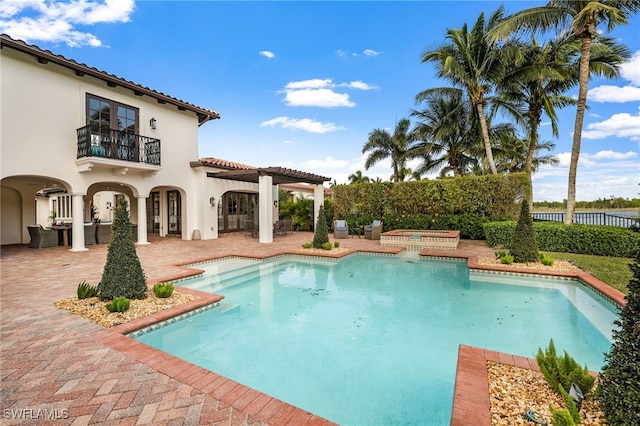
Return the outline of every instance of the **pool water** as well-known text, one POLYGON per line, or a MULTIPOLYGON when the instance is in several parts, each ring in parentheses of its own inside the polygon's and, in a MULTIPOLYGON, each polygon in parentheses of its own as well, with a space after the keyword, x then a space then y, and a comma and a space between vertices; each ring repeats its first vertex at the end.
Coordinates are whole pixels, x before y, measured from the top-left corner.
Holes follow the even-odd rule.
POLYGON ((223 294, 225 298, 220 306, 137 336, 138 340, 330 420, 345 425, 450 424, 458 345, 464 344, 531 357, 552 338, 560 354, 564 350, 592 370, 598 370, 611 343, 611 330, 618 311, 614 306, 578 282, 547 278, 534 278, 470 272, 463 261, 368 255, 353 255, 338 261, 283 257, 263 262, 237 260, 230 266, 222 262, 211 262, 204 277, 182 282, 184 286, 223 294))

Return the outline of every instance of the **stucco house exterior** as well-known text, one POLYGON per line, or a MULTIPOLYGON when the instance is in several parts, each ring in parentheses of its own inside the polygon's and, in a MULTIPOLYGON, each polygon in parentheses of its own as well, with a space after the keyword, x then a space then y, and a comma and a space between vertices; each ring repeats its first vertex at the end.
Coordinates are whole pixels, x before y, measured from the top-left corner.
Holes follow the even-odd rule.
POLYGON ((198 128, 221 117, 216 111, 201 107, 1 34, 0 81, 0 167, 0 236, 2 245, 29 243, 28 225, 39 224, 45 227, 62 221, 70 226, 70 251, 87 250, 85 231, 93 220, 110 222, 117 197, 125 197, 129 204, 131 220, 137 228, 137 244, 148 244, 147 234, 185 238, 215 239, 222 233, 240 230, 246 218, 268 226, 260 226, 260 242, 268 243, 273 241, 271 225, 277 217, 278 185, 303 182, 314 188, 316 218, 324 195, 323 183, 331 179, 319 175, 276 167, 258 168, 214 158, 200 158, 198 148, 198 128))

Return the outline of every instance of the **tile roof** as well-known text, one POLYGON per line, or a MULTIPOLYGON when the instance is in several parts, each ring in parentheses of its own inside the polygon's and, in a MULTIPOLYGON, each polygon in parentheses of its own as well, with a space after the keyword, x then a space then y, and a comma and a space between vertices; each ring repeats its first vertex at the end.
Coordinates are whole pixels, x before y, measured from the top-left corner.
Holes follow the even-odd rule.
POLYGON ((110 86, 120 86, 134 91, 135 95, 145 95, 157 99, 158 103, 167 103, 175 106, 179 109, 193 112, 198 116, 199 126, 210 120, 219 119, 220 115, 215 111, 203 108, 133 82, 87 65, 65 57, 26 43, 20 40, 15 40, 5 33, 0 36, 0 48, 8 47, 36 57, 39 62, 44 64, 51 62, 70 69, 74 70, 77 76, 81 77, 87 75, 103 80, 110 86))

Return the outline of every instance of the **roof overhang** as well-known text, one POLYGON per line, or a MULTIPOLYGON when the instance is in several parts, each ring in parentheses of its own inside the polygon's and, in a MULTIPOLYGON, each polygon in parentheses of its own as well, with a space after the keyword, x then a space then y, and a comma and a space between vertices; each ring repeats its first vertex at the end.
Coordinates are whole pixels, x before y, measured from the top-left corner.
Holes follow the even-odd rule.
POLYGON ((327 181, 331 181, 331 178, 305 172, 279 167, 269 167, 267 168, 260 168, 236 170, 229 170, 217 172, 207 172, 207 177, 214 178, 240 181, 258 183, 260 176, 272 176, 273 184, 302 183, 316 184, 320 185, 327 181))

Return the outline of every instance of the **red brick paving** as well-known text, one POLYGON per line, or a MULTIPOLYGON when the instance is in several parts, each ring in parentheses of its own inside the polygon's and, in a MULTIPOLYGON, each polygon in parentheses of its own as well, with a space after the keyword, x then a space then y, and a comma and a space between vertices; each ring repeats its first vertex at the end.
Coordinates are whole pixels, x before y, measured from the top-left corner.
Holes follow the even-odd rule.
MULTIPOLYGON (((324 419, 127 338, 123 334, 185 311, 185 306, 106 330, 90 321, 54 307, 52 302, 74 296, 78 283, 85 280, 95 285, 100 280, 106 257, 107 245, 88 246, 89 251, 72 253, 65 248, 29 249, 26 245, 2 246, 0 265, 0 405, 4 425, 42 423, 83 425, 98 424, 179 425, 204 424, 227 425, 326 425, 331 423, 324 419), (55 415, 59 419, 47 421, 33 417, 39 408, 44 415, 55 415)), ((149 237, 150 245, 138 246, 137 251, 150 286, 157 282, 198 273, 179 265, 217 257, 236 255, 262 258, 280 254, 298 252, 301 244, 312 240, 312 233, 297 232, 264 245, 239 234, 223 236, 217 240, 185 241, 174 238, 149 237)), ((452 425, 481 425, 490 416, 486 378, 486 359, 508 360, 522 366, 529 361, 521 358, 461 345, 452 416, 452 425)), ((493 251, 482 242, 462 240, 458 250, 437 251, 428 249, 421 254, 469 258, 470 266, 477 267, 477 256, 493 255, 493 251)), ((355 238, 340 240, 340 257, 356 250, 396 253, 401 249, 380 246, 378 241, 355 238)), ((578 277, 615 300, 623 299, 603 283, 584 273, 578 277)), ((187 307, 191 309, 212 302, 212 295, 187 307)))

